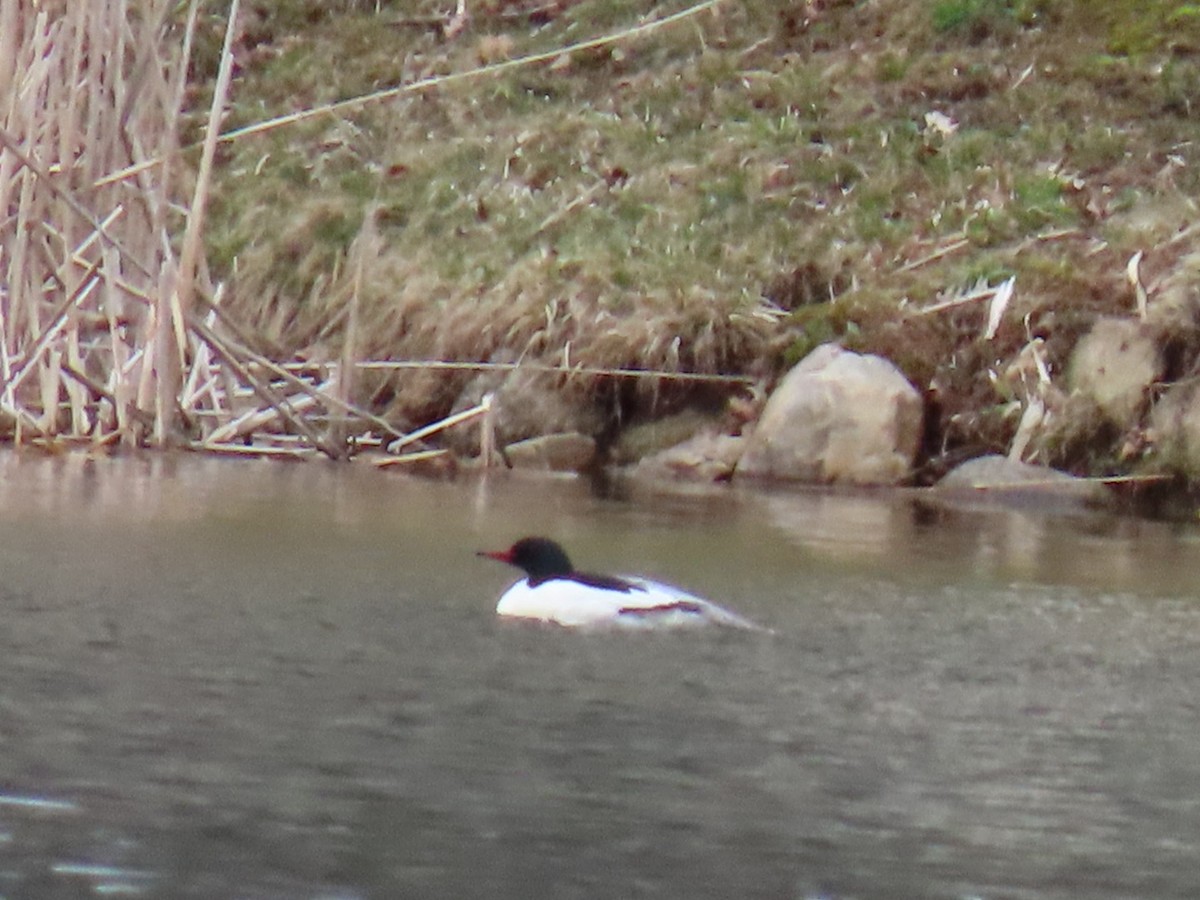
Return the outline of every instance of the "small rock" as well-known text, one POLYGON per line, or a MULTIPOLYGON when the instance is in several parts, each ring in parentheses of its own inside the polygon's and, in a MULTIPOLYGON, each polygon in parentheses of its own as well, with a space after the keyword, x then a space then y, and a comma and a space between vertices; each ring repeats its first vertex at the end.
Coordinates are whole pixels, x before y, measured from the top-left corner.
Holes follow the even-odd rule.
MULTIPOLYGON (((562 376, 537 370, 517 368, 510 370, 494 370, 482 372, 471 380, 454 403, 452 413, 460 412, 479 404, 486 393, 493 395, 493 417, 497 439, 501 445, 543 435, 572 432, 595 433, 601 429, 601 418, 593 407, 569 396, 562 388, 562 376)), ((479 423, 475 421, 446 430, 443 442, 465 457, 479 452, 479 423)), ((508 354, 497 354, 492 361, 504 363, 512 361, 508 354)))
POLYGON ((656 455, 687 442, 696 436, 716 430, 721 417, 699 410, 684 410, 679 412, 653 420, 631 425, 623 429, 611 449, 612 461, 618 465, 628 465, 656 455))
POLYGON ((986 455, 965 462, 947 474, 935 487, 936 491, 969 491, 975 496, 989 494, 988 499, 1050 503, 1065 501, 1090 505, 1103 505, 1111 500, 1106 488, 1097 482, 1079 478, 1057 470, 1009 459, 999 455, 986 455))
POLYGON ((634 474, 639 477, 683 479, 701 481, 728 481, 731 477, 744 449, 746 441, 745 437, 711 433, 697 435, 673 447, 642 459, 635 469, 634 474))
POLYGON ((516 442, 505 446, 504 456, 513 468, 532 469, 566 472, 585 470, 595 462, 596 452, 596 443, 594 439, 581 433, 573 432, 545 435, 516 442))
POLYGON ((1068 384, 1073 392, 1091 401, 1110 422, 1122 428, 1127 428, 1135 424, 1145 402, 1149 387, 1160 379, 1163 371, 1162 354, 1151 328, 1131 319, 1109 317, 1099 319, 1074 348, 1068 368, 1068 384))
POLYGON ((923 420, 923 404, 919 394, 892 363, 880 357, 853 353, 830 343, 817 348, 791 370, 769 399, 737 466, 737 475, 823 483, 872 484, 897 484, 909 476, 919 444, 923 420))

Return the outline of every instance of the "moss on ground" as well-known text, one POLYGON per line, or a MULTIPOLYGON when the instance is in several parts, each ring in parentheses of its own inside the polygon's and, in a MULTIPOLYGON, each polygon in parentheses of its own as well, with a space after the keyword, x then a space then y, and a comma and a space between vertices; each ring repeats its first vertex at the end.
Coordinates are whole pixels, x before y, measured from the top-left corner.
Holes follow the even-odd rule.
MULTIPOLYGON (((338 356, 354 270, 362 267, 360 356, 485 360, 502 350, 550 361, 773 376, 824 339, 889 356, 936 402, 928 455, 1007 447, 1018 424, 994 377, 1036 337, 1043 339, 1050 370, 1060 374, 1075 338, 1098 315, 1132 309, 1125 262, 1140 249, 1151 281, 1196 248, 1177 234, 1195 216, 1200 170, 1194 105, 1200 86, 1200 5, 1176 2, 1089 2, 1085 0, 814 0, 806 3, 742 0, 630 40, 372 103, 237 140, 225 149, 211 215, 210 256, 219 276, 231 280, 230 310, 276 351, 338 356), (913 311, 973 285, 1015 277, 1018 289, 995 339, 981 340, 985 303, 927 316, 913 311), (368 217, 379 239, 367 250, 359 239, 368 217)), ((686 5, 643 0, 473 1, 466 29, 447 37, 453 2, 279 0, 250 6, 228 128, 426 78, 547 51, 662 17, 686 5)), ((443 377, 378 390, 396 413, 419 418, 448 410, 457 386, 443 377)), ((194 104, 200 120, 222 25, 214 15, 201 36, 194 104)), ((1045 452, 1056 463, 1083 469, 1108 453, 1063 440, 1045 452)), ((602 396, 606 387, 593 380, 575 387, 602 396)))

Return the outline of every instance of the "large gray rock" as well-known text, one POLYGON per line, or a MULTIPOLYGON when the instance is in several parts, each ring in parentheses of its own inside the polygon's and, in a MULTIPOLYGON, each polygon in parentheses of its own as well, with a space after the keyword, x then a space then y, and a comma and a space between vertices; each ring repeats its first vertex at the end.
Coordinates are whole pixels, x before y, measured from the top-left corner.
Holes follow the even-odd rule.
POLYGON ((1166 466, 1179 472, 1194 480, 1200 477, 1200 386, 1192 382, 1183 382, 1169 388, 1158 401, 1150 415, 1150 427, 1148 435, 1159 458, 1166 466))
POLYGON ((821 483, 872 484, 897 484, 909 476, 922 431, 923 405, 919 394, 895 366, 881 357, 857 354, 828 343, 817 348, 791 370, 768 401, 737 466, 737 475, 821 483))
POLYGON ((1073 393, 1089 400, 1113 424, 1126 428, 1135 424, 1145 402, 1150 386, 1161 378, 1163 371, 1162 354, 1152 328, 1132 319, 1108 317, 1099 319, 1074 348, 1068 368, 1068 384, 1073 393))

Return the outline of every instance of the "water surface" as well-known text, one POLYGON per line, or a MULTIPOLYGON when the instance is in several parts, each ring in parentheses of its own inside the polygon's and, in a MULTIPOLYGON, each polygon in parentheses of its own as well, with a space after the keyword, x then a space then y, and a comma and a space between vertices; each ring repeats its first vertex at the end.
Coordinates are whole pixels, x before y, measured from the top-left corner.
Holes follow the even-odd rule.
POLYGON ((903 495, 633 490, 598 499, 583 481, 505 478, 451 484, 416 481, 363 467, 163 457, 96 461, 0 455, 0 897, 341 898, 780 898, 1071 898, 1192 897, 1200 894, 1200 622, 1197 530, 1101 516, 937 508, 903 495), (514 573, 472 554, 532 532, 558 536, 587 568, 632 571, 679 583, 776 629, 773 637, 724 632, 585 636, 495 622, 491 607, 514 573))

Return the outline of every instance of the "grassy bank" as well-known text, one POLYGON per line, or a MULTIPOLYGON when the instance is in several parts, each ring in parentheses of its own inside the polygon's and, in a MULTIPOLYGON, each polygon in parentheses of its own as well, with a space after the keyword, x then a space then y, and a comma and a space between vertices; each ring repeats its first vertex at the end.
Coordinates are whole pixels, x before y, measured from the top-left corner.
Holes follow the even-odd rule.
MULTIPOLYGON (((597 47, 349 108, 232 142, 225 150, 210 235, 212 262, 234 284, 230 307, 270 348, 337 356, 343 338, 356 242, 373 223, 359 299, 360 356, 484 360, 503 349, 538 360, 586 365, 772 375, 827 338, 889 356, 934 400, 928 455, 1007 448, 1020 418, 1021 389, 998 377, 1035 338, 1055 379, 1078 335, 1099 313, 1133 310, 1125 264, 1140 249, 1144 280, 1159 286, 1195 248, 1189 231, 1197 189, 1194 101, 1200 81, 1200 18, 1190 4, 1053 2, 972 0, 794 3, 751 1, 719 5, 675 25, 597 47), (965 303, 941 313, 919 314, 921 307, 1014 277, 1016 290, 995 338, 980 340, 986 303, 965 303)), ((685 7, 634 0, 478 3, 458 22, 449 3, 322 4, 292 0, 246 24, 230 127, 562 47, 647 24, 685 7)), ((441 374, 374 388, 395 413, 421 418, 445 411, 462 382, 441 374)), ((1090 470, 1120 465, 1114 446, 1050 436, 1039 447, 1047 461, 1090 470)), ((1190 344, 1177 356, 1173 378, 1189 371, 1196 354, 1190 344)))
POLYGON ((1157 319, 1170 383, 1197 372, 1196 99, 1200 85, 1200 11, 1193 3, 1062 0, 761 0, 655 3, 644 0, 373 0, 248 2, 231 34, 226 3, 132 5, 111 0, 92 6, 21 3, 4 7, 9 65, 0 67, 4 136, 0 167, 9 304, 0 355, 0 426, 7 434, 231 447, 256 432, 287 430, 337 456, 354 427, 386 435, 448 414, 473 374, 469 369, 337 369, 319 364, 368 360, 525 361, 574 371, 560 385, 576 402, 626 422, 714 396, 713 384, 606 376, 616 368, 750 377, 767 389, 787 366, 827 339, 891 358, 926 396, 930 413, 924 460, 930 473, 964 455, 1007 448, 1037 403, 1053 413, 1027 434, 1032 457, 1085 472, 1129 471, 1148 464, 1138 422, 1104 427, 1065 399, 1065 366, 1078 337, 1102 314, 1134 315, 1130 259, 1157 319), (208 168, 201 152, 223 60, 231 69, 228 110, 208 168), (1004 313, 988 328, 998 287, 1014 286, 1004 313))

